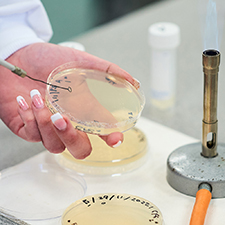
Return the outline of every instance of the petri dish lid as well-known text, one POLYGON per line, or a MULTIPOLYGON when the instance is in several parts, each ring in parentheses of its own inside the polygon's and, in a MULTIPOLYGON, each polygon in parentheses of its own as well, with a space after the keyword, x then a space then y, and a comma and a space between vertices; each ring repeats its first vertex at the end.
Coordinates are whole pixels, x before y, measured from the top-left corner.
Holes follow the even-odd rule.
POLYGON ((70 225, 74 224, 85 225, 89 224, 96 225, 122 225, 126 224, 133 225, 149 225, 153 224, 162 225, 163 221, 162 215, 159 209, 152 203, 142 198, 136 196, 125 194, 115 194, 111 193, 109 194, 100 194, 89 196, 75 202, 68 207, 63 214, 62 219, 62 225, 70 225))
POLYGON ((134 126, 142 111, 145 103, 145 98, 141 88, 137 89, 126 80, 114 74, 110 74, 99 70, 87 69, 87 65, 77 62, 71 62, 62 65, 53 70, 49 76, 47 82, 52 85, 56 85, 66 88, 66 89, 48 85, 46 92, 46 103, 52 113, 60 112, 62 114, 67 115, 72 122, 75 128, 88 133, 105 135, 114 132, 124 132, 134 126))
POLYGON ((0 174, 0 212, 8 218, 17 219, 27 221, 38 221, 54 219, 62 216, 64 210, 73 202, 83 197, 86 191, 86 184, 83 178, 73 174, 55 165, 39 164, 40 165, 28 166, 22 168, 14 167, 4 170, 0 174))

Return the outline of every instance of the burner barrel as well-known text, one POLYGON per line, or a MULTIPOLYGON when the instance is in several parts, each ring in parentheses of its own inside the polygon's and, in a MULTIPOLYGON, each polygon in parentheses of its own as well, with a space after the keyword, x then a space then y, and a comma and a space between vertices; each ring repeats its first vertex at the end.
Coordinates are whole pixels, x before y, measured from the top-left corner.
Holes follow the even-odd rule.
POLYGON ((211 158, 217 156, 217 133, 218 127, 217 129, 218 124, 217 115, 217 104, 218 82, 218 76, 220 60, 220 52, 216 50, 207 50, 203 52, 202 58, 203 62, 204 82, 204 91, 203 110, 202 133, 202 156, 211 158))

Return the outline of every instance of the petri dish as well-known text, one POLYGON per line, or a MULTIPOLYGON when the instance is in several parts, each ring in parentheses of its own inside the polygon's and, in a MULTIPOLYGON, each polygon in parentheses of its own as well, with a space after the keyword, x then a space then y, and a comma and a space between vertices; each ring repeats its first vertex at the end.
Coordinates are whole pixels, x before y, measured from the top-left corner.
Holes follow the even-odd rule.
POLYGON ((89 134, 88 135, 92 145, 92 153, 86 158, 82 160, 78 160, 73 157, 67 149, 62 153, 55 156, 57 161, 59 165, 63 167, 76 172, 83 175, 87 174, 92 175, 111 175, 120 174, 131 171, 139 167, 144 164, 147 159, 148 147, 147 139, 144 133, 139 129, 133 126, 133 128, 124 133, 124 141, 119 147, 115 148, 110 147, 101 139, 97 135, 89 134))
POLYGON ((62 225, 85 225, 89 224, 96 225, 122 225, 126 224, 133 225, 163 225, 163 220, 162 215, 159 209, 152 203, 140 197, 126 194, 115 194, 112 193, 108 194, 99 194, 91 196, 85 197, 79 200, 72 204, 67 208, 63 214, 62 219, 62 225))
POLYGON ((73 174, 61 168, 57 165, 43 164, 28 166, 22 168, 18 167, 14 167, 4 170, 0 174, 0 212, 8 218, 26 221, 40 221, 60 218, 67 207, 75 201, 83 197, 86 191, 86 184, 83 178, 73 174))
POLYGON ((75 61, 64 64, 53 70, 49 76, 47 82, 52 85, 47 86, 45 99, 48 107, 52 113, 60 112, 62 114, 67 115, 76 129, 83 131, 87 133, 106 135, 115 132, 124 132, 132 128, 136 123, 142 112, 145 102, 144 94, 140 88, 136 88, 123 78, 115 74, 112 74, 97 70, 87 69, 87 65, 84 63, 80 63, 75 61))

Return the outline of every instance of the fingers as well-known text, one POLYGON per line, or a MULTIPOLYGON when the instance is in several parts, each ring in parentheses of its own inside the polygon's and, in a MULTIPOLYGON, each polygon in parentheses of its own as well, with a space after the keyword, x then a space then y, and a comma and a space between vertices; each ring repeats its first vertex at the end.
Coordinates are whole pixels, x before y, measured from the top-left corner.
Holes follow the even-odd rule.
POLYGON ((117 65, 108 61, 102 59, 92 55, 86 52, 77 52, 78 50, 73 49, 74 52, 76 57, 75 60, 81 62, 83 62, 78 66, 81 68, 86 68, 99 70, 114 74, 116 74, 124 78, 129 82, 137 89, 139 89, 141 83, 134 78, 127 72, 121 68, 117 65), (77 58, 78 54, 80 58, 78 60, 77 58))
POLYGON ((112 133, 108 135, 100 136, 106 143, 108 145, 114 148, 119 147, 123 141, 123 134, 119 132, 115 132, 113 133, 112 133))
POLYGON ((136 79, 132 77, 129 73, 122 69, 117 65, 112 63, 106 62, 107 67, 103 69, 105 70, 105 72, 113 74, 118 75, 121 77, 122 77, 132 84, 136 89, 139 89, 140 87, 140 82, 136 79))
POLYGON ((75 158, 79 159, 83 159, 90 155, 92 148, 91 149, 91 144, 89 140, 87 135, 84 133, 75 129, 74 128, 67 117, 62 117, 60 113, 57 113, 53 115, 52 114, 51 119, 55 127, 55 131, 60 139, 63 141, 69 151, 75 158))
POLYGON ((34 116, 38 126, 38 130, 39 130, 41 136, 42 142, 46 149, 53 153, 60 153, 64 151, 65 147, 64 143, 60 140, 58 136, 55 132, 53 125, 50 119, 51 114, 47 107, 45 107, 45 105, 41 96, 38 90, 35 89, 30 92, 31 100, 32 98, 32 103, 31 107, 33 111, 34 116))
POLYGON ((42 142, 46 149, 53 153, 61 153, 66 147, 74 157, 78 159, 83 159, 88 156, 91 152, 91 145, 89 140, 86 134, 77 130, 75 130, 69 120, 65 116, 64 118, 58 113, 57 115, 53 115, 52 120, 51 119, 52 115, 48 109, 44 104, 43 100, 38 90, 32 90, 30 94, 32 99, 32 103, 30 107, 22 96, 17 96, 17 101, 20 106, 18 110, 21 118, 24 124, 20 131, 20 136, 27 136, 26 140, 31 141, 42 141, 42 142))
POLYGON ((27 140, 27 141, 36 142, 41 141, 41 135, 40 135, 36 121, 34 117, 32 109, 29 106, 25 100, 22 96, 18 96, 17 99, 17 101, 20 107, 18 108, 18 112, 23 122, 23 126, 19 129, 18 134, 21 137, 27 140))
POLYGON ((110 64, 106 71, 106 72, 114 74, 117 74, 123 77, 129 82, 137 89, 141 88, 140 87, 140 82, 136 79, 134 78, 128 73, 124 70, 119 67, 118 65, 114 64, 110 64))
MULTIPOLYGON (((42 141, 42 142, 46 149, 53 153, 61 153, 66 147, 74 157, 78 159, 83 159, 87 157, 91 153, 92 149, 91 144, 86 133, 80 131, 74 128, 68 118, 57 113, 52 115, 48 109, 44 104, 44 102, 38 90, 32 90, 30 94, 32 99, 32 103, 30 107, 22 96, 18 96, 17 101, 20 107, 19 107, 18 111, 22 120, 24 124, 19 131, 21 136, 26 136, 28 141, 42 141)), ((118 147, 123 141, 123 134, 119 132, 115 132, 106 136, 100 136, 106 143, 108 145, 112 147, 118 147)))

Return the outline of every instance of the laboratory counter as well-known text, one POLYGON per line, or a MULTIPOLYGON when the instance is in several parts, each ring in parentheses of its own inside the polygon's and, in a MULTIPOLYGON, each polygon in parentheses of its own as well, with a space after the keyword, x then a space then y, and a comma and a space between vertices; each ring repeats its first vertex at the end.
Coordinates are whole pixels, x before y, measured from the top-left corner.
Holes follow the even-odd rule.
MULTIPOLYGON (((83 44, 87 52, 112 62, 118 65, 140 81, 146 97, 146 104, 142 116, 156 122, 178 131, 196 139, 201 139, 202 122, 203 112, 203 77, 202 60, 203 44, 202 29, 199 16, 199 9, 198 1, 194 0, 168 0, 155 3, 106 24, 98 27, 80 36, 76 37, 71 40, 83 44), (150 49, 148 43, 148 27, 157 22, 170 22, 175 23, 180 27, 181 35, 181 43, 177 50, 177 68, 176 91, 176 102, 174 108, 168 111, 159 111, 154 109, 149 103, 149 91, 150 83, 149 79, 150 73, 150 49)), ((0 170, 4 169, 17 164, 45 150, 43 146, 39 143, 29 143, 16 136, 1 122, 0 127, 1 146, 0 157, 0 170)), ((220 51, 222 55, 219 76, 219 83, 218 118, 219 124, 218 128, 219 142, 223 142, 225 138, 225 119, 224 115, 225 109, 225 105, 223 99, 225 95, 225 77, 223 74, 225 71, 225 64, 223 60, 223 53, 225 49, 224 43, 221 43, 220 51)), ((2 222, 0 217, 0 224, 14 224, 12 223, 2 222)))

